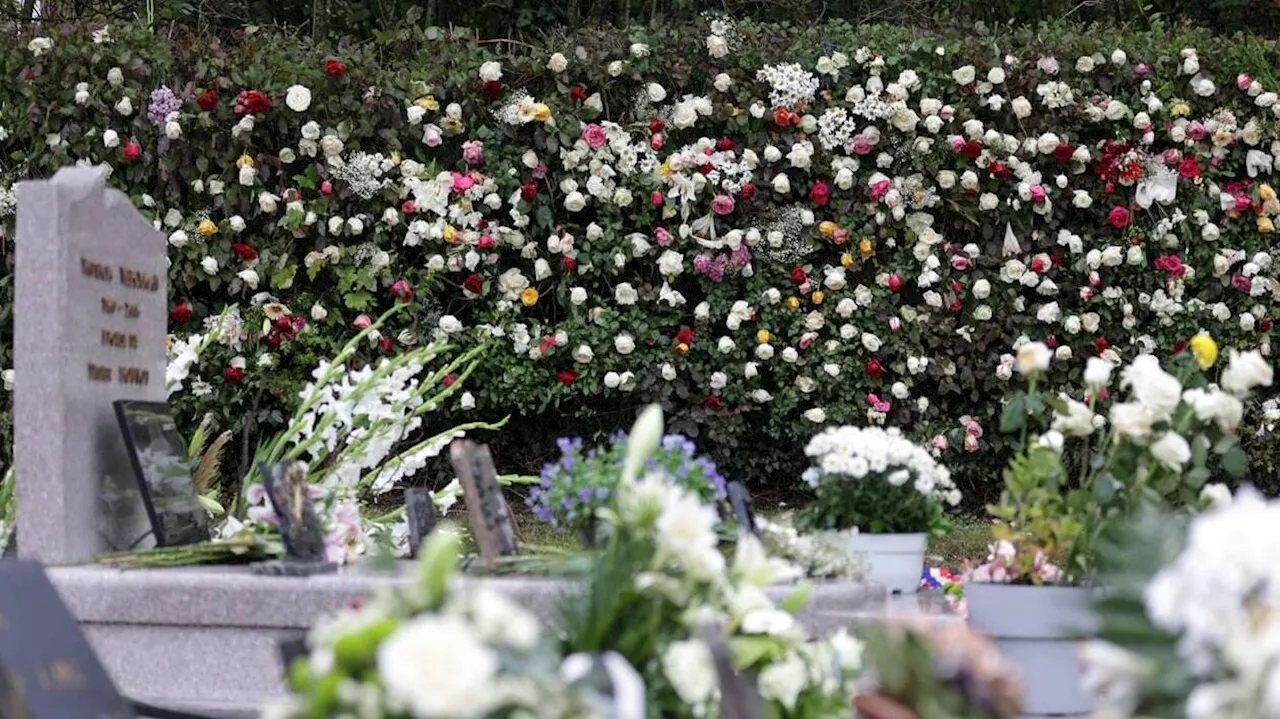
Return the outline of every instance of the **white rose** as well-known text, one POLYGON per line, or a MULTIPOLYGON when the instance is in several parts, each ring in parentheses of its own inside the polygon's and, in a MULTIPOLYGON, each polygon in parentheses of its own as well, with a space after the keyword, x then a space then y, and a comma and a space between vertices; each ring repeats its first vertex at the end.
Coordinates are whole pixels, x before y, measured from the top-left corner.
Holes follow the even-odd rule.
POLYGON ((105 148, 109 149, 118 147, 120 143, 119 134, 114 130, 109 129, 104 131, 102 139, 105 148))
POLYGON ((201 264, 202 270, 209 275, 215 275, 218 271, 218 263, 216 259, 207 255, 206 257, 202 259, 201 264))
POLYGON ((665 90, 661 84, 651 82, 646 85, 646 93, 649 99, 653 103, 660 103, 666 98, 667 94, 665 90))
POLYGON ((322 321, 327 317, 328 313, 327 309, 317 302, 312 307, 310 310, 310 317, 317 322, 322 321))
POLYGON ((438 321, 438 326, 440 330, 446 334, 453 334, 459 332, 463 329, 463 325, 457 318, 452 315, 443 315, 438 321))
POLYGON ((584 195, 580 192, 575 190, 567 194, 564 201, 564 207, 571 212, 579 212, 585 208, 586 200, 584 195))
POLYGON ((779 194, 786 194, 790 192, 791 188, 789 179, 785 173, 780 173, 775 176, 772 182, 772 187, 775 192, 779 194))
POLYGON ((474 629, 459 617, 442 614, 426 614, 404 622, 377 648, 377 675, 389 698, 405 708, 414 716, 464 716, 474 712, 479 716, 488 713, 500 700, 500 695, 492 691, 501 665, 498 654, 483 643, 474 629))
POLYGON ((636 346, 634 340, 630 334, 622 334, 615 337, 614 341, 615 349, 619 354, 627 355, 634 351, 636 346))
POLYGON ((650 48, 647 44, 639 43, 634 43, 630 45, 629 51, 631 56, 635 58, 642 58, 650 56, 650 48))
POLYGON ((564 54, 557 52, 552 55, 548 62, 547 68, 556 73, 564 72, 567 69, 568 61, 564 54))
POLYGON ((1258 351, 1254 350, 1243 353, 1232 350, 1227 368, 1223 373, 1221 379, 1221 385, 1224 390, 1238 396, 1244 396, 1257 386, 1270 386, 1273 381, 1273 369, 1266 361, 1258 351))
POLYGON ((664 380, 671 381, 675 379, 677 375, 675 368, 669 363, 664 363, 661 367, 660 372, 664 380))
POLYGON ((1125 370, 1122 376, 1122 386, 1130 386, 1132 399, 1145 408, 1158 420, 1170 417, 1181 401, 1182 387, 1178 379, 1162 370, 1155 356, 1143 354, 1135 358, 1125 370))
POLYGON ((238 181, 241 186, 251 186, 255 184, 257 172, 255 168, 251 166, 239 167, 238 174, 238 181))
POLYGON ((638 294, 630 283, 621 283, 615 289, 615 301, 621 305, 635 305, 638 300, 638 294))
POLYGON ((485 82, 494 82, 500 80, 502 76, 502 69, 501 64, 495 61, 487 61, 480 66, 479 71, 480 79, 485 82))
POLYGON ((238 233, 243 231, 246 225, 242 216, 234 215, 229 220, 229 224, 232 230, 238 233))
POLYGON ((1044 371, 1048 369, 1052 358, 1052 352, 1043 342, 1029 342, 1018 348, 1016 356, 1016 366, 1019 372, 1024 375, 1039 371, 1044 371))
POLYGON ((311 93, 309 89, 301 85, 293 85, 287 90, 285 101, 287 107, 296 112, 300 113, 305 111, 310 107, 311 101, 311 93))
POLYGON ((606 70, 611 77, 617 77, 623 73, 623 62, 616 60, 609 63, 606 70))
POLYGON ((716 58, 723 58, 728 54, 729 50, 728 45, 725 39, 718 35, 711 35, 706 38, 706 46, 711 57, 716 58))
POLYGON ((825 411, 821 408, 813 408, 803 412, 803 417, 807 420, 816 424, 822 423, 826 421, 825 411))
POLYGON ((882 344, 881 340, 875 335, 865 331, 861 336, 861 342, 865 349, 870 352, 877 352, 880 348, 882 344))
POLYGON ((686 129, 692 127, 696 122, 697 118, 697 114, 696 110, 691 103, 686 102, 682 102, 675 105, 672 111, 672 124, 679 129, 686 129))
POLYGON ((1153 457, 1171 470, 1178 471, 1191 459, 1191 451, 1189 445, 1185 439, 1175 432, 1170 431, 1150 446, 1150 451, 1153 457))
POLYGON ((728 75, 724 73, 718 73, 714 79, 713 84, 716 89, 721 92, 727 92, 733 84, 732 78, 728 75))
POLYGON ((1020 96, 1012 100, 1011 107, 1016 117, 1020 119, 1024 119, 1030 116, 1032 110, 1030 102, 1024 96, 1020 96))
POLYGON ((256 290, 259 283, 259 277, 255 270, 251 269, 245 269, 238 273, 237 272, 237 277, 243 281, 245 285, 249 287, 250 290, 256 290))
POLYGON ((1006 74, 1004 69, 998 66, 990 68, 987 77, 988 82, 994 85, 1004 84, 1006 78, 1006 74))
POLYGON ((974 66, 970 65, 966 65, 953 71, 952 74, 953 80, 960 85, 967 85, 974 82, 976 75, 976 70, 974 66))
POLYGON ((118 113, 125 116, 132 114, 133 108, 130 98, 125 95, 115 106, 115 108, 118 113))
POLYGON ((683 702, 688 705, 697 706, 703 705, 711 699, 719 686, 719 681, 711 652, 705 643, 696 639, 674 641, 664 653, 661 660, 663 671, 672 687, 683 702))
POLYGON ((761 696, 766 699, 779 702, 789 712, 793 711, 800 694, 808 683, 809 672, 803 659, 794 653, 788 655, 786 659, 769 664, 759 675, 758 683, 761 696))
POLYGON ((121 69, 118 67, 112 67, 107 74, 107 79, 110 85, 114 87, 118 87, 122 85, 124 81, 123 75, 121 69))
POLYGON ((594 357, 594 354, 590 346, 584 344, 578 346, 573 353, 573 357, 577 362, 585 364, 591 362, 594 357))
POLYGON ((52 50, 53 44, 52 39, 45 37, 37 37, 28 42, 27 47, 34 57, 38 57, 52 50))

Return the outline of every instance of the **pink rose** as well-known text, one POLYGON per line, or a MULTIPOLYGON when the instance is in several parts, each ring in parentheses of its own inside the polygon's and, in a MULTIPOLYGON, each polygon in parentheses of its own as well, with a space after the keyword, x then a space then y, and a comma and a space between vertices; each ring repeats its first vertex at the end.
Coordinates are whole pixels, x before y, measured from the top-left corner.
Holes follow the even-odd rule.
POLYGON ((853 138, 850 149, 853 153, 862 156, 869 154, 872 151, 873 147, 867 137, 860 133, 853 138))
POLYGON ((1141 76, 1146 75, 1150 73, 1150 68, 1146 63, 1141 63, 1134 67, 1134 74, 1141 76))
POLYGON ((873 201, 880 201, 887 193, 891 187, 891 181, 887 179, 876 182, 871 187, 870 195, 873 201))
POLYGON ((582 132, 582 139, 593 149, 598 149, 607 143, 607 137, 602 127, 597 124, 593 123, 585 126, 582 132))
POLYGON ((1253 79, 1249 74, 1242 73, 1237 76, 1236 81, 1237 87, 1242 91, 1247 91, 1253 82, 1253 79))
POLYGON ((1208 132, 1204 125, 1198 120, 1194 120, 1189 123, 1186 129, 1187 136, 1194 140, 1203 140, 1208 134, 1208 132))
POLYGON ((368 314, 361 314, 357 316, 353 322, 353 326, 361 330, 366 329, 372 325, 372 321, 368 314))
POLYGON ((1042 204, 1046 201, 1047 195, 1045 188, 1041 185, 1035 185, 1030 188, 1030 194, 1032 201, 1036 204, 1042 204))
POLYGON ((1117 229, 1121 229, 1125 227, 1129 224, 1130 215, 1128 210, 1124 207, 1116 206, 1108 213, 1108 221, 1111 226, 1117 229))
POLYGON ((457 192, 461 193, 466 191, 475 185, 475 180, 471 176, 456 172, 452 172, 452 189, 457 192))
POLYGON ((668 247, 672 245, 674 241, 673 236, 664 228, 660 227, 655 230, 655 238, 658 244, 663 247, 668 247))
POLYGON ((665 198, 662 192, 658 190, 655 190, 650 193, 650 201, 653 206, 660 207, 665 203, 665 198))
POLYGON ((723 216, 732 213, 735 208, 735 200, 730 195, 721 194, 712 199, 710 205, 712 210, 715 214, 723 216))
POLYGON ((970 434, 966 434, 964 441, 964 449, 968 452, 975 452, 979 447, 978 442, 978 438, 970 434))
POLYGON ((662 150, 664 143, 663 136, 659 134, 653 134, 650 139, 650 146, 652 150, 657 151, 662 150))
POLYGON ((473 141, 464 142, 462 148, 462 155, 465 162, 470 165, 481 165, 484 161, 484 149, 482 141, 473 141))
POLYGON ((965 148, 966 142, 964 138, 960 136, 953 136, 950 140, 952 149, 954 152, 959 153, 965 148))
POLYGON ((952 256, 950 262, 952 268, 958 271, 963 271, 968 269, 971 265, 970 259, 966 256, 957 254, 952 256))

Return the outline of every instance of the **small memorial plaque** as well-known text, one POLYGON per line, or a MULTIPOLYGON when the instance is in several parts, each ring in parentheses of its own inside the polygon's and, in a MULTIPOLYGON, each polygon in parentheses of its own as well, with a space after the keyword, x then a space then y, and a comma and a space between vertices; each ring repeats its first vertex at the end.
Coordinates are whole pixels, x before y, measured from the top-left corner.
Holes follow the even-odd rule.
POLYGON ((517 554, 514 523, 500 485, 492 458, 487 447, 479 446, 468 440, 457 440, 451 446, 451 460, 463 488, 475 541, 484 564, 489 571, 496 569, 498 557, 513 556, 517 554))
POLYGON ((424 488, 412 488, 405 491, 405 508, 408 527, 409 557, 416 558, 421 545, 434 528, 437 522, 437 517, 431 491, 424 488))
POLYGON ((204 542, 210 539, 207 515, 199 500, 190 466, 186 460, 184 444, 176 429, 176 421, 167 403, 126 401, 114 402, 119 425, 124 436, 151 524, 157 546, 171 546, 204 542))
POLYGON ((125 719, 135 717, 132 705, 119 694, 78 625, 40 565, 29 561, 7 560, 0 563, 0 662, 0 714, 4 719, 29 718, 125 719))

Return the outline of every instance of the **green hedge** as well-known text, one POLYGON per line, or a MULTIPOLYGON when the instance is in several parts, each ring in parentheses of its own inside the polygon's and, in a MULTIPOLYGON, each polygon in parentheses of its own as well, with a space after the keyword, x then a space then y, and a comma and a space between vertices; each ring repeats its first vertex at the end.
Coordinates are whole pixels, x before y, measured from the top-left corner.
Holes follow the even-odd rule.
MULTIPOLYGON (((1280 208, 1263 188, 1273 164, 1246 185, 1247 167, 1271 156, 1276 119, 1235 76, 1248 71, 1263 89, 1276 88, 1280 43, 1214 36, 1196 30, 1057 25, 1007 32, 922 34, 901 26, 706 24, 589 31, 534 47, 434 27, 397 29, 373 43, 332 46, 263 30, 223 38, 112 25, 109 42, 95 42, 93 25, 0 27, 0 187, 79 161, 111 164, 111 181, 171 235, 172 332, 183 340, 229 303, 240 303, 240 329, 200 357, 173 400, 190 420, 210 411, 251 441, 279 425, 311 367, 345 341, 361 314, 375 315, 412 290, 413 312, 365 360, 449 330, 464 343, 491 342, 485 365, 469 382, 472 400, 440 418, 515 416, 511 429, 492 441, 505 470, 529 470, 554 453, 551 436, 601 433, 627 426, 640 405, 656 399, 731 474, 782 489, 798 476, 800 448, 822 422, 887 422, 935 444, 974 500, 993 487, 1007 444, 996 432, 1011 348, 1023 336, 1063 347, 1052 377, 1065 388, 1077 385, 1085 358, 1101 351, 1171 353, 1198 331, 1210 331, 1225 348, 1269 346, 1278 267, 1258 255, 1276 244, 1261 220, 1280 208), (760 68, 798 62, 818 85, 813 98, 780 126, 760 68), (1119 143, 1128 143, 1139 176, 1167 149, 1177 201, 1141 208, 1119 143), (523 88, 551 117, 510 125, 497 114, 523 88), (815 118, 839 110, 890 114, 851 119, 868 155, 815 118), (150 97, 165 86, 179 98, 177 116, 147 119, 150 97), (749 273, 738 265, 745 253, 701 245, 695 237, 753 241, 749 273), (235 106, 246 89, 264 93, 251 130, 235 106), (846 93, 879 83, 889 93, 870 105, 846 93), (475 185, 466 200, 441 171, 465 173, 475 185), (836 75, 811 75, 840 51, 850 60, 836 75), (1191 121, 1222 128, 1200 139, 1182 140, 1191 121), (593 167, 588 156, 601 136, 612 157, 593 167), (485 62, 500 63, 501 81, 482 82, 485 62), (1201 75, 1190 76, 1183 48, 1195 48, 1201 75), (1223 210, 1222 193, 1240 197, 1242 212, 1223 210), (268 324, 286 306, 298 326, 268 324), (1051 109, 1044 100, 1070 88, 1071 100, 1051 109), (662 84, 664 100, 644 100, 649 83, 662 84), (754 194, 732 182, 749 168, 754 194), (563 72, 547 68, 556 52, 566 56, 563 72), (985 81, 993 67, 1005 76, 998 88, 985 81), (1218 269, 1225 248, 1243 253, 1218 269), (810 162, 792 147, 812 142, 810 162), (664 147, 647 155, 654 133, 664 147)), ((0 367, 11 366, 8 318, 0 331, 0 367)), ((0 309, 12 306, 8 269, 0 281, 0 309)), ((0 208, 0 227, 12 239, 13 217, 0 208)))

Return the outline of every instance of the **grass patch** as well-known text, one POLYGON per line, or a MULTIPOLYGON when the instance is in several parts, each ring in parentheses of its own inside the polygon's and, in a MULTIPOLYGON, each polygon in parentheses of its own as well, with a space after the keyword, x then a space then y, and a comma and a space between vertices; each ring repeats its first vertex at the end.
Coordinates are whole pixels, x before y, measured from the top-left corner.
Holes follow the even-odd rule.
POLYGON ((991 542, 990 525, 986 518, 974 516, 956 516, 951 518, 952 525, 948 534, 931 542, 928 559, 931 564, 935 562, 957 573, 965 564, 977 564, 985 560, 988 554, 988 546, 991 542))

